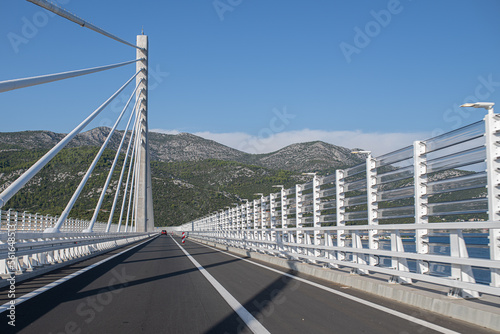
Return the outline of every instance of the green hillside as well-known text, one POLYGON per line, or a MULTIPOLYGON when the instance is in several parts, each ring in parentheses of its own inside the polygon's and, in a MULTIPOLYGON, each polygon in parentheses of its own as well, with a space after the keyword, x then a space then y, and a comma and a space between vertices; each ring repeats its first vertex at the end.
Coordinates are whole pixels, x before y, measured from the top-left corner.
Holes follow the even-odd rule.
MULTIPOLYGON (((265 192, 278 191, 271 185, 282 184, 288 187, 304 179, 297 173, 280 170, 272 170, 257 166, 247 165, 240 163, 215 160, 204 160, 196 162, 165 162, 155 161, 151 162, 155 225, 160 226, 181 224, 234 203, 242 203, 243 198, 250 199, 257 198, 253 194, 257 192, 265 192)), ((96 147, 65 148, 37 174, 23 189, 6 203, 4 209, 12 208, 18 211, 55 215, 60 214, 76 189, 97 151, 96 147)), ((86 219, 91 218, 115 154, 112 150, 106 150, 100 160, 71 212, 70 217, 86 219)), ((47 151, 43 150, 2 150, 0 154, 0 190, 13 181, 41 157, 47 151)), ((107 221, 116 189, 120 170, 116 170, 98 218, 99 221, 107 221)), ((118 221, 119 211, 114 214, 114 222, 118 221)))
MULTIPOLYGON (((57 155, 19 192, 6 203, 4 209, 12 208, 18 211, 27 211, 32 213, 49 214, 55 216, 61 213, 77 188, 86 170, 91 163, 98 150, 96 147, 65 148, 57 155)), ((115 153, 110 150, 105 150, 95 169, 70 213, 70 217, 86 219, 91 218, 107 176, 107 172, 111 166, 115 153)), ((13 150, 11 151, 0 151, 0 185, 2 191, 6 182, 10 183, 37 161, 47 151, 43 150, 13 150)), ((98 221, 103 221, 108 219, 114 195, 107 193, 98 221)), ((111 189, 116 189, 119 171, 115 171, 112 180, 111 189)))

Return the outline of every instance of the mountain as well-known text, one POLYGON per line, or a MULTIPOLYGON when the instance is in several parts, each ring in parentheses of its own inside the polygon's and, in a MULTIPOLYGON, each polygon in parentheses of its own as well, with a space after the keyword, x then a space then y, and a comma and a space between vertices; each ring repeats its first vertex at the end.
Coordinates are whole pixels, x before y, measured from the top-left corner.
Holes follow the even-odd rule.
POLYGON ((216 142, 212 140, 208 140, 188 133, 182 133, 175 135, 164 134, 150 131, 148 139, 150 146, 151 159, 164 162, 183 161, 200 161, 208 159, 213 159, 227 161, 233 161, 244 162, 249 154, 239 151, 216 142))
MULTIPOLYGON (((305 183, 310 177, 302 176, 301 172, 320 172, 324 174, 334 169, 362 162, 363 157, 351 154, 349 149, 318 141, 290 145, 277 151, 266 154, 249 154, 191 134, 184 133, 173 135, 150 132, 149 139, 150 145, 154 214, 156 226, 179 225, 234 203, 242 203, 243 199, 255 199, 255 193, 277 192, 273 185, 281 184, 288 188, 297 183, 305 183)), ((110 133, 110 128, 100 127, 77 135, 74 139, 17 194, 3 207, 55 216, 61 213, 100 146, 110 133)), ((0 134, 0 192, 4 189, 66 135, 47 131, 25 131, 0 134)), ((111 139, 108 147, 71 212, 71 216, 88 220, 92 215, 114 155, 113 150, 117 149, 123 133, 119 131, 111 139)), ((115 170, 110 187, 99 216, 98 220, 107 221, 114 191, 117 187, 119 170, 115 170)), ((119 215, 114 215, 115 222, 119 215)))
POLYGON ((357 155, 352 154, 350 149, 330 144, 320 141, 309 142, 289 145, 277 151, 268 154, 256 155, 246 161, 256 165, 272 169, 281 169, 299 172, 304 172, 319 171, 346 167, 361 163, 365 159, 357 155))
MULTIPOLYGON (((156 161, 168 162, 185 161, 201 161, 209 159, 238 162, 244 164, 250 164, 276 170, 289 170, 299 172, 305 172, 331 170, 363 162, 363 157, 350 153, 350 149, 318 141, 290 145, 277 151, 265 154, 249 154, 201 137, 186 133, 174 135, 150 132, 149 137, 151 160, 156 161)), ((65 135, 47 131, 24 131, 22 132, 0 133, 0 149, 49 149, 58 143, 65 135)), ((100 127, 77 135, 66 147, 101 146, 111 130, 106 127, 100 127)), ((118 147, 123 131, 118 131, 113 136, 108 147, 114 150, 118 147)))
MULTIPOLYGON (((20 132, 0 132, 0 149, 33 149, 48 150, 54 146, 67 135, 66 134, 56 133, 49 131, 24 131, 20 132)), ((111 129, 106 127, 99 127, 79 134, 74 137, 66 147, 71 148, 71 147, 94 146, 98 147, 102 145, 109 133, 111 129)), ((118 134, 114 134, 111 139, 108 147, 115 150, 118 148, 123 131, 118 134)))

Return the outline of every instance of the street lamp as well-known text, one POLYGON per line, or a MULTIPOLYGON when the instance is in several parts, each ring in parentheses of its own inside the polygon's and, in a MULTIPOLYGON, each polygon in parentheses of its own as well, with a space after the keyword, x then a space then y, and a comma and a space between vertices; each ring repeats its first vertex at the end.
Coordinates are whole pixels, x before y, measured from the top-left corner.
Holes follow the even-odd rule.
POLYGON ((493 107, 495 104, 496 103, 488 102, 477 102, 475 103, 466 103, 461 105, 460 107, 465 107, 482 108, 488 110, 489 113, 493 113, 493 107))
POLYGON ((366 154, 370 155, 371 153, 371 151, 363 150, 354 150, 356 151, 351 151, 352 154, 366 154))

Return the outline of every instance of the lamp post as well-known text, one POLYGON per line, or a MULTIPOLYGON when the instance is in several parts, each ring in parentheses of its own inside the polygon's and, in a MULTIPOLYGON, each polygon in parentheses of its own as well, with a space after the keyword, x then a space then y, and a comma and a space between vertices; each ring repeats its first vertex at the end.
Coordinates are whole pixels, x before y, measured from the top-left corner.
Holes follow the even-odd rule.
MULTIPOLYGON (((488 219, 491 221, 500 221, 500 204, 499 191, 497 190, 500 164, 497 159, 500 156, 496 143, 500 139, 496 133, 500 126, 500 122, 494 113, 494 103, 490 102, 477 102, 475 103, 467 103, 460 106, 465 107, 482 108, 487 110, 488 114, 484 116, 485 128, 486 149, 487 177, 488 207, 488 219)), ((500 229, 490 229, 489 235, 490 245, 490 260, 500 260, 500 229)), ((496 287, 500 287, 500 269, 491 269, 491 281, 490 285, 496 287)))

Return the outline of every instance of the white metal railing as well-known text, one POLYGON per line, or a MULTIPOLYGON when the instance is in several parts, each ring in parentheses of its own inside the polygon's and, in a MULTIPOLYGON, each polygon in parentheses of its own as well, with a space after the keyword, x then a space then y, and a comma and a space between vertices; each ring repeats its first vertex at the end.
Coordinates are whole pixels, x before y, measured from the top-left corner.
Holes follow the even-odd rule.
MULTIPOLYGON (((10 230, 21 231, 42 232, 48 228, 53 228, 59 220, 59 216, 44 215, 36 213, 34 214, 27 212, 18 212, 10 209, 8 210, 0 210, 0 232, 10 230)), ((90 220, 86 220, 71 218, 67 218, 59 231, 64 232, 80 232, 90 225, 90 220)), ((98 232, 105 232, 108 224, 101 222, 95 223, 93 231, 98 232)), ((117 224, 111 224, 110 232, 117 232, 117 224)))
POLYGON ((500 186, 499 143, 500 117, 490 109, 484 120, 424 141, 416 141, 413 145, 375 158, 368 151, 365 163, 322 177, 314 175, 312 181, 281 191, 193 221, 180 227, 180 231, 189 231, 190 236, 232 246, 305 261, 327 264, 331 267, 349 267, 357 274, 383 273, 390 275, 390 281, 409 284, 414 280, 430 282, 450 287, 450 295, 472 298, 484 293, 500 295, 500 186))
POLYGON ((147 238, 157 234, 153 232, 133 233, 109 233, 104 232, 88 233, 74 233, 70 232, 62 233, 27 232, 21 231, 14 232, 9 230, 6 232, 0 231, 0 284, 3 283, 1 279, 8 280, 25 273, 34 271, 43 267, 50 269, 51 265, 62 263, 73 260, 79 260, 122 246, 147 238))

